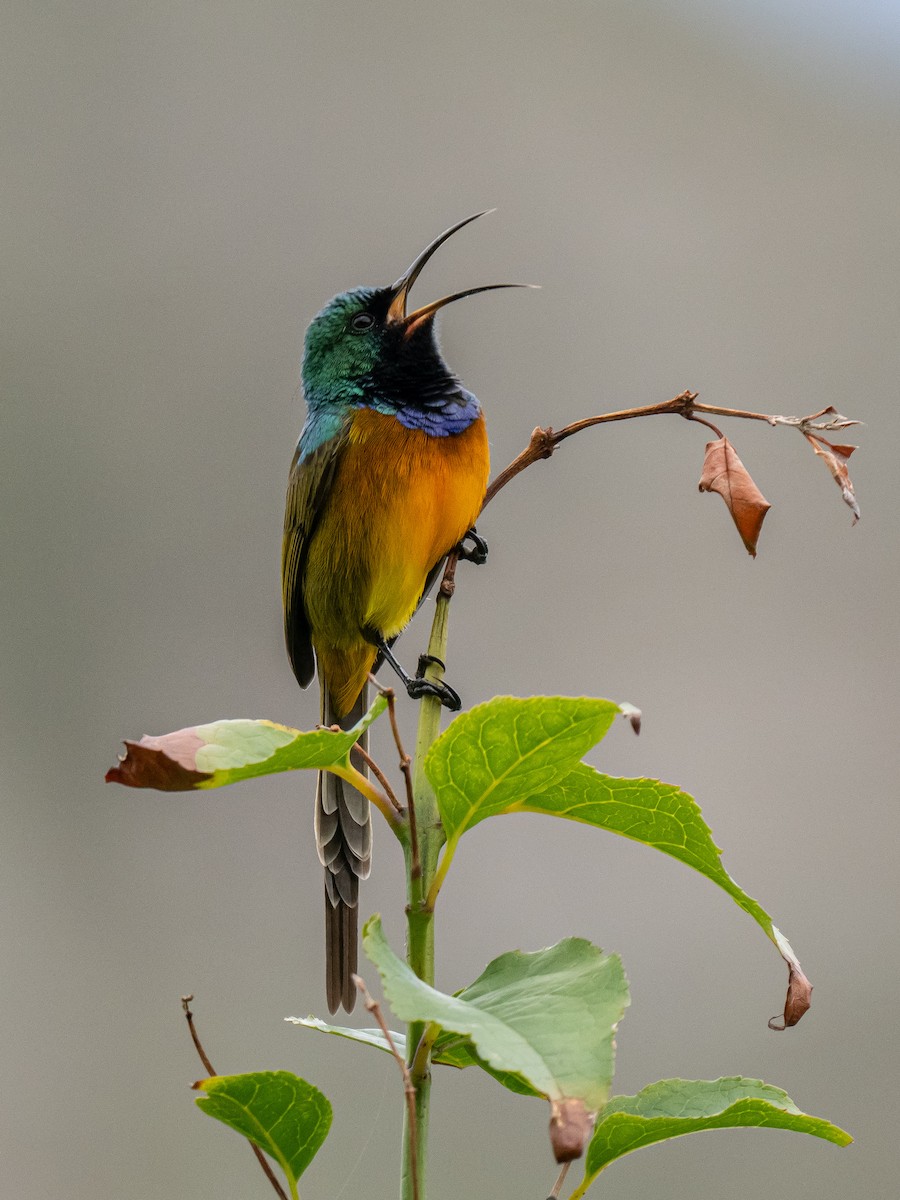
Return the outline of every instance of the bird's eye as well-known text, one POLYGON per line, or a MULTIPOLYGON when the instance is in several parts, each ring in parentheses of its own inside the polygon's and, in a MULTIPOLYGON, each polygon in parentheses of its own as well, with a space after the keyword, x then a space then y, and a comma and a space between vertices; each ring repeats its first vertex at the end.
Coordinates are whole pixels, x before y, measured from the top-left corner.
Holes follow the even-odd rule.
POLYGON ((375 322, 375 318, 371 313, 365 312, 361 312, 354 316, 350 323, 350 328, 353 333, 363 333, 371 329, 375 322))

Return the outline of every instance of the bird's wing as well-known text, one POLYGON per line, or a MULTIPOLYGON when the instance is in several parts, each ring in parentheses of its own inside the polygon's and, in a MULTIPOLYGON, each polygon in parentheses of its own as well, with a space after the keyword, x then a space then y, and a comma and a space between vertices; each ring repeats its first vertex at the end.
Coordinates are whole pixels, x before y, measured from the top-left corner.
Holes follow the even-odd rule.
POLYGON ((309 624, 303 601, 303 579, 310 542, 330 491, 335 471, 347 438, 340 435, 331 439, 303 459, 298 445, 290 470, 286 501, 282 554, 282 585, 285 637, 288 654, 295 675, 301 686, 306 687, 314 677, 315 663, 309 624))

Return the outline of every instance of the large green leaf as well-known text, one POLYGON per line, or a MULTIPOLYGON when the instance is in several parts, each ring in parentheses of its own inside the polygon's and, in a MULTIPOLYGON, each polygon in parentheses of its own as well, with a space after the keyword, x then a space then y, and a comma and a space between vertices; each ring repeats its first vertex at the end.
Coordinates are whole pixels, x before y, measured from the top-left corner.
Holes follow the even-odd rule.
POLYGON ((592 1113, 600 1109, 608 1099, 614 1064, 614 1032, 629 1001, 626 981, 618 956, 608 956, 584 939, 570 938, 553 947, 532 953, 510 952, 492 961, 477 980, 453 997, 424 984, 394 953, 386 941, 378 916, 370 918, 363 930, 363 948, 380 971, 385 994, 395 1014, 402 1020, 436 1023, 444 1030, 469 1036, 477 1054, 491 1069, 521 1076, 536 1092, 552 1101, 578 1100, 592 1113))
POLYGON ((207 1114, 223 1122, 253 1142, 278 1162, 286 1176, 292 1197, 297 1197, 297 1181, 312 1161, 328 1134, 332 1119, 331 1105, 325 1096, 310 1083, 286 1071, 276 1071, 212 1077, 198 1082, 193 1086, 206 1092, 206 1096, 198 1099, 196 1104, 207 1114))
POLYGON ((617 713, 628 710, 608 701, 558 697, 537 697, 523 700, 505 697, 488 702, 457 718, 433 745, 424 762, 448 838, 428 900, 433 904, 454 857, 461 834, 485 818, 509 813, 532 812, 563 817, 613 832, 658 849, 693 867, 728 893, 762 928, 789 966, 789 984, 781 1028, 797 1023, 809 1006, 811 987, 790 944, 760 904, 741 889, 723 868, 719 851, 694 799, 676 787, 651 779, 612 779, 578 760, 603 736, 617 713))
POLYGON ((782 1090, 753 1079, 730 1077, 712 1081, 662 1080, 644 1089, 636 1095, 616 1097, 610 1101, 598 1121, 587 1150, 584 1178, 569 1200, 581 1198, 599 1173, 613 1161, 640 1148, 679 1136, 706 1130, 741 1127, 786 1129, 814 1135, 844 1147, 853 1140, 850 1135, 825 1120, 802 1113, 782 1090))
POLYGON ((304 732, 265 720, 224 720, 180 730, 161 736, 145 736, 138 742, 125 741, 126 752, 119 764, 107 773, 106 780, 134 787, 146 787, 169 791, 215 788, 252 778, 297 769, 317 769, 348 770, 350 750, 365 730, 387 707, 387 700, 379 693, 363 718, 347 732, 322 729, 304 732))
POLYGON ((621 710, 617 704, 599 698, 537 697, 526 698, 498 697, 457 717, 430 748, 423 767, 434 789, 448 843, 455 844, 463 832, 483 819, 505 812, 528 796, 551 787, 571 771, 589 749, 601 740, 621 710))

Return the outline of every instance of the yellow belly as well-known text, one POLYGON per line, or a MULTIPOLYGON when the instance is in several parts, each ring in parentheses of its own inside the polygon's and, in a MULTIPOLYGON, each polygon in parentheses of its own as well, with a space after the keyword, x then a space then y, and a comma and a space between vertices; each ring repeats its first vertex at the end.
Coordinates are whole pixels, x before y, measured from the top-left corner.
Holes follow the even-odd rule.
POLYGON ((364 635, 371 630, 388 639, 399 633, 416 610, 429 572, 475 522, 483 499, 490 469, 486 430, 482 416, 459 435, 438 438, 403 426, 394 418, 363 408, 355 415, 349 438, 309 550, 305 574, 304 601, 320 669, 338 710, 348 711, 358 695, 378 653, 364 635))

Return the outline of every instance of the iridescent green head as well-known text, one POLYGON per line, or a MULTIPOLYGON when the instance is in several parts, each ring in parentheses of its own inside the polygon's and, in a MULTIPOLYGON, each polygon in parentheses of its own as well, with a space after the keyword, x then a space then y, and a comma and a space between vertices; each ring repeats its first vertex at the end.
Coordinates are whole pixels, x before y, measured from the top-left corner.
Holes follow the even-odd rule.
POLYGON ((359 288, 339 294, 313 319, 306 333, 302 375, 306 400, 311 410, 336 404, 387 403, 393 407, 416 404, 416 396, 441 379, 454 379, 441 358, 434 332, 434 315, 444 306, 462 298, 483 291, 524 285, 506 284, 485 285, 458 292, 407 313, 407 295, 420 272, 437 248, 459 229, 484 214, 478 213, 452 226, 426 248, 394 285, 382 288, 359 288))
POLYGON ((307 403, 311 408, 340 402, 357 403, 377 391, 385 368, 393 366, 395 373, 403 364, 413 373, 419 360, 440 359, 430 320, 408 337, 402 324, 389 318, 392 290, 361 287, 340 294, 333 298, 311 322, 306 333, 302 375, 307 403))

